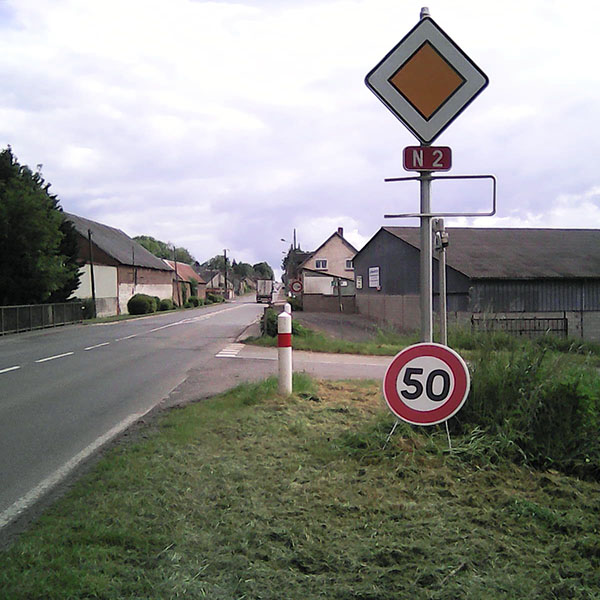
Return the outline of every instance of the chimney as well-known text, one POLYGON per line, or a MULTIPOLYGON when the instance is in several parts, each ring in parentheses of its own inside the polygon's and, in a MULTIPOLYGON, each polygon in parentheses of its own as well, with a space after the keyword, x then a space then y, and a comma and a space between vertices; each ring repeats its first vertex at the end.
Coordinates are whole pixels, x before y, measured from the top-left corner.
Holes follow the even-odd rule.
POLYGON ((337 231, 338 235, 343 238, 343 227, 338 227, 337 231))

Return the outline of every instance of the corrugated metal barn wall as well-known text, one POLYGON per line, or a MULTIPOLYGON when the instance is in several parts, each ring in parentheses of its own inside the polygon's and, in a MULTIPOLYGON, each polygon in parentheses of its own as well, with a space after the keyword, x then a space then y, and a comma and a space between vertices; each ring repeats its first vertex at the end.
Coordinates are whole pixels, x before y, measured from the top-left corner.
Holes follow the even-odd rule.
POLYGON ((475 281, 470 292, 470 309, 474 312, 539 312, 562 311, 600 311, 600 280, 532 280, 527 281, 475 281))

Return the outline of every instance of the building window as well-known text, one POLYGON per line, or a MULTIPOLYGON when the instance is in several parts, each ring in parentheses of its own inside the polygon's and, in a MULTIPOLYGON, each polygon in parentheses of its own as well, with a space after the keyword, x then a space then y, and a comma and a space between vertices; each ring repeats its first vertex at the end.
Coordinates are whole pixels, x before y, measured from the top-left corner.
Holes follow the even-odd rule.
POLYGON ((316 259, 315 262, 315 268, 318 269, 327 269, 327 259, 316 259))
POLYGON ((380 288, 380 267, 369 267, 368 274, 369 272, 369 288, 380 288))
POLYGON ((352 270, 353 268, 353 260, 351 259, 346 259, 346 270, 352 270))

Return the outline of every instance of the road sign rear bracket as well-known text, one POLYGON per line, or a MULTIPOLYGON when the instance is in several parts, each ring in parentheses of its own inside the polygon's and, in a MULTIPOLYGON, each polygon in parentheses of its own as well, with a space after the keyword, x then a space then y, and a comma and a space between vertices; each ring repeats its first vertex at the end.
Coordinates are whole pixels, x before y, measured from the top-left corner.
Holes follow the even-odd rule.
POLYGON ((428 173, 423 176, 402 177, 394 178, 386 178, 384 182, 411 181, 435 180, 444 179, 462 180, 467 179, 492 179, 492 209, 488 212, 439 212, 417 213, 386 214, 383 218, 404 218, 427 217, 478 217, 493 216, 496 214, 497 202, 497 181, 495 175, 432 175, 428 173))

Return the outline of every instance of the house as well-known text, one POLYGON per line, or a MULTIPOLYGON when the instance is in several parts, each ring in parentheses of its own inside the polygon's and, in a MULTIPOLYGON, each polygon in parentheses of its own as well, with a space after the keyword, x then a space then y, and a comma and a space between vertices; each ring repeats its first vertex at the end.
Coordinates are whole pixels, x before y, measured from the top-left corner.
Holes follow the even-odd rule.
POLYGON ((231 299, 234 295, 233 274, 228 272, 227 283, 227 294, 225 294, 225 275, 222 270, 207 269, 203 268, 198 264, 194 269, 206 283, 206 293, 209 293, 222 296, 227 299, 231 299))
POLYGON ((343 228, 340 227, 322 244, 299 264, 297 268, 297 275, 302 283, 303 307, 305 311, 344 312, 355 312, 354 298, 355 292, 353 259, 358 251, 343 237, 343 228))
POLYGON ((173 285, 172 301, 178 306, 182 306, 191 296, 195 296, 201 299, 205 299, 206 295, 206 283, 198 273, 188 264, 165 259, 162 260, 172 269, 173 285))
POLYGON ((77 233, 78 259, 81 265, 82 275, 78 289, 73 294, 73 298, 92 298, 92 272, 96 299, 96 312, 98 316, 108 316, 127 313, 127 302, 137 292, 161 298, 172 298, 172 269, 121 230, 75 215, 64 213, 65 218, 72 222, 77 233))
MULTIPOLYGON (((505 321, 518 320, 522 328, 542 325, 542 330, 558 327, 562 333, 592 340, 600 340, 600 230, 473 228, 447 228, 449 243, 446 255, 447 271, 447 307, 449 320, 472 320, 475 324, 486 316, 505 321)), ((392 324, 406 330, 418 330, 420 321, 419 289, 420 253, 420 229, 415 227, 382 227, 354 258, 357 311, 374 319, 392 324)), ((433 275, 434 307, 438 306, 438 260, 434 260, 433 275)))

